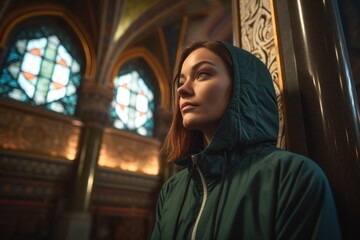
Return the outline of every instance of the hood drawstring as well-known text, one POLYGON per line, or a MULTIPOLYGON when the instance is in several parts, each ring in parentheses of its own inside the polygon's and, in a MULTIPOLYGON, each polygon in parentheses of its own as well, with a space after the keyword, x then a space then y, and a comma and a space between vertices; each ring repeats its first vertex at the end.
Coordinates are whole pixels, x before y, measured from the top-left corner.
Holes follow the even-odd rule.
POLYGON ((227 168, 228 164, 226 151, 224 154, 224 160, 222 172, 220 184, 220 188, 218 193, 217 196, 212 217, 212 220, 210 232, 210 240, 212 240, 214 239, 215 227, 217 215, 217 212, 220 199, 222 194, 224 183, 225 175, 227 168))
POLYGON ((177 229, 178 222, 180 217, 183 206, 185 202, 188 191, 189 185, 190 185, 191 177, 193 173, 194 169, 194 164, 193 164, 190 171, 189 172, 187 176, 186 183, 184 190, 184 192, 179 209, 178 210, 178 211, 175 223, 175 230, 174 228, 172 239, 174 240, 176 239, 177 229))

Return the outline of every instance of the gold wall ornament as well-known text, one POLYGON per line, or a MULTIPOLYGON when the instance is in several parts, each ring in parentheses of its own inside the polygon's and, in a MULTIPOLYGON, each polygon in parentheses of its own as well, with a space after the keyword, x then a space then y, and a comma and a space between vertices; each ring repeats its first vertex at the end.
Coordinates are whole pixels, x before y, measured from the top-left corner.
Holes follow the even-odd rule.
POLYGON ((241 35, 241 42, 240 44, 242 48, 252 53, 265 63, 269 70, 272 77, 277 98, 279 112, 279 126, 278 141, 277 145, 282 148, 285 148, 284 115, 284 110, 282 100, 281 86, 282 79, 279 65, 280 63, 278 53, 276 37, 275 23, 273 27, 273 19, 272 0, 246 0, 242 1, 236 0, 240 2, 239 6, 240 22, 239 26, 241 31, 234 31, 241 35))
POLYGON ((95 84, 93 80, 86 77, 84 77, 82 81, 81 86, 79 97, 77 105, 77 114, 80 118, 82 122, 88 126, 91 126, 101 128, 108 125, 109 117, 109 107, 113 99, 113 95, 114 91, 113 88, 104 86, 103 85, 95 84))
POLYGON ((108 128, 104 130, 103 139, 98 163, 100 166, 118 169, 126 170, 126 171, 142 173, 152 175, 158 175, 160 170, 160 162, 159 153, 160 143, 158 140, 140 136, 134 133, 124 131, 115 129, 108 128))
POLYGON ((82 124, 78 121, 51 112, 41 113, 45 111, 16 103, 7 103, 4 101, 0 101, 0 148, 14 152, 53 158, 57 158, 71 160, 75 160, 78 149, 78 143, 82 124))

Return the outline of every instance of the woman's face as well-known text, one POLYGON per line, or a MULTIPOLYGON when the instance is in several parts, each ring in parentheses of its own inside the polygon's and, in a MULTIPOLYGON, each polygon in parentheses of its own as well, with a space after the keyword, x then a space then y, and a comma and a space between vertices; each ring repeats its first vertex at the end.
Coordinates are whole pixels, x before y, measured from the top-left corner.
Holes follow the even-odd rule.
POLYGON ((187 57, 183 63, 179 78, 179 80, 177 92, 179 96, 179 106, 183 119, 183 124, 185 128, 202 131, 207 142, 209 143, 227 107, 231 97, 232 82, 224 62, 220 57, 213 52, 205 48, 200 48, 195 50, 187 57))

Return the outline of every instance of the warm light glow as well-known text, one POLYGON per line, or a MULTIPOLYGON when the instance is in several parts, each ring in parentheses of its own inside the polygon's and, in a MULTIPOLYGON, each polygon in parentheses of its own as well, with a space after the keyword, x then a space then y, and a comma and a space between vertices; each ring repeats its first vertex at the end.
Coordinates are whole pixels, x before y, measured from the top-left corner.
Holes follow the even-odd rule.
POLYGON ((159 173, 159 162, 158 158, 153 157, 149 162, 148 165, 143 166, 142 168, 142 172, 152 175, 158 175, 159 173))
POLYGON ((127 137, 122 136, 118 136, 110 135, 105 134, 103 144, 100 153, 98 164, 99 166, 117 169, 121 169, 121 170, 152 175, 158 175, 160 166, 159 151, 159 146, 150 144, 136 139, 123 139, 127 137))
POLYGON ((74 161, 76 156, 76 151, 73 151, 72 149, 68 149, 70 150, 66 151, 65 155, 67 160, 69 160, 74 161))
POLYGON ((118 168, 126 171, 143 173, 151 175, 158 175, 159 173, 159 164, 158 159, 154 157, 153 159, 149 160, 149 163, 145 164, 141 167, 138 167, 142 165, 143 160, 142 158, 141 163, 139 162, 133 162, 129 163, 125 162, 121 162, 121 159, 118 163, 113 160, 108 159, 101 156, 101 160, 99 160, 98 165, 102 167, 114 168, 118 168))
POLYGON ((139 170, 138 169, 137 163, 121 163, 120 166, 121 169, 135 172, 139 170))

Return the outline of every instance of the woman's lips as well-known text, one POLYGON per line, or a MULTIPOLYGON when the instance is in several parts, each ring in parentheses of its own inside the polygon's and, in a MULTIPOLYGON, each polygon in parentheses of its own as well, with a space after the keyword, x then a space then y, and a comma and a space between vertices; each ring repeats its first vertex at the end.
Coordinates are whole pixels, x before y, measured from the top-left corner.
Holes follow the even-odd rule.
POLYGON ((181 111, 184 112, 192 109, 196 107, 197 105, 193 103, 189 102, 185 102, 181 104, 181 111))

